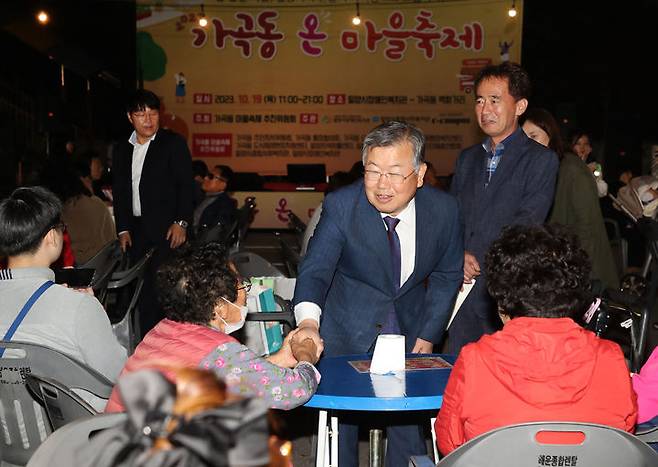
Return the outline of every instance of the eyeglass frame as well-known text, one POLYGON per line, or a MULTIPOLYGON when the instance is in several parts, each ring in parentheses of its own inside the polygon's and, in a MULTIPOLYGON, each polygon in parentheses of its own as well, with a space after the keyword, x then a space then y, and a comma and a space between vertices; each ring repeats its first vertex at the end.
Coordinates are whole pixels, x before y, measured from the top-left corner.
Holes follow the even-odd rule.
POLYGON ((214 173, 208 172, 205 176, 204 174, 204 178, 207 178, 211 180, 215 180, 216 179, 220 181, 227 182, 227 179, 221 176, 213 174, 214 173))
POLYGON ((138 119, 139 120, 143 120, 147 118, 147 116, 151 118, 159 117, 160 111, 159 109, 149 109, 148 111, 144 110, 137 110, 133 112, 130 112, 130 115, 134 118, 138 119))
POLYGON ((364 181, 371 183, 378 183, 383 175, 392 185, 399 186, 403 184, 411 175, 416 174, 416 171, 412 169, 412 172, 406 176, 402 176, 401 174, 385 172, 382 172, 366 169, 364 171, 364 181), (398 177, 402 177, 402 180, 398 182, 393 181, 391 178, 393 176, 398 177), (368 176, 374 177, 376 173, 377 179, 368 180, 368 176))
POLYGON ((240 284, 237 288, 237 292, 244 289, 247 294, 251 290, 252 284, 250 280, 246 279, 242 279, 240 280, 240 284))

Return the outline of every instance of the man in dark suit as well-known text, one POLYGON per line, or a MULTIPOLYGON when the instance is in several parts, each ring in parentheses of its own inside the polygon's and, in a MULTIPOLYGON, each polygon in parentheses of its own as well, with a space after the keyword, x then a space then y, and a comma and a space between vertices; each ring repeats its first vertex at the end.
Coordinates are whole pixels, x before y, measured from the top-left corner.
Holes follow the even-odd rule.
POLYGON ((193 180, 190 154, 185 140, 179 135, 159 127, 159 117, 160 101, 156 95, 146 90, 137 90, 129 100, 127 107, 128 118, 134 129, 129 139, 119 144, 113 162, 113 195, 116 226, 122 251, 128 250, 133 264, 152 248, 157 248, 146 273, 140 308, 140 323, 142 335, 152 328, 163 316, 156 299, 153 281, 156 269, 173 249, 185 242, 187 236, 186 229, 192 220, 193 200, 193 180))
POLYGON ((207 228, 211 228, 219 224, 228 231, 236 217, 237 204, 236 200, 230 197, 228 193, 233 176, 233 172, 231 168, 225 165, 218 165, 207 172, 203 179, 201 186, 206 198, 195 208, 194 215, 194 230, 196 234, 207 228))
POLYGON ((484 257, 491 244, 499 235, 503 227, 514 224, 536 224, 544 222, 553 201, 558 165, 557 154, 527 137, 518 124, 518 119, 527 109, 531 83, 526 72, 517 64, 506 62, 484 68, 475 79, 476 100, 475 111, 479 126, 487 136, 484 141, 462 151, 457 161, 450 192, 458 198, 464 227, 464 283, 468 284, 475 280, 473 288, 457 314, 449 330, 449 352, 457 354, 463 345, 478 340, 483 334, 497 331, 501 325, 495 306, 487 290, 484 272, 484 257))
MULTIPOLYGON (((429 353, 442 337, 449 315, 452 302, 462 279, 463 243, 456 201, 449 195, 422 184, 427 165, 423 161, 424 137, 421 131, 412 125, 401 122, 388 122, 372 130, 365 139, 362 151, 364 179, 328 195, 323 202, 323 211, 300 269, 294 296, 295 312, 301 335, 318 338, 318 329, 324 341, 324 353, 329 356, 371 352, 380 333, 393 333, 406 335, 406 352, 429 353)), ((407 465, 409 456, 427 452, 418 423, 406 421, 388 428, 387 466, 407 465)), ((353 423, 341 423, 339 441, 340 466, 357 466, 357 425, 353 423)))

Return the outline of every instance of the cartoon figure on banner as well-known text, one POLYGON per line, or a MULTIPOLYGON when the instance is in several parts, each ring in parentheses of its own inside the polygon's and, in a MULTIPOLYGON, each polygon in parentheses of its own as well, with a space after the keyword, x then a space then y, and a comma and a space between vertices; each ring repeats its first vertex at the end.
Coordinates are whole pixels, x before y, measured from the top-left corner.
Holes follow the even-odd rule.
POLYGON ((289 213, 292 211, 289 209, 287 209, 287 201, 285 198, 281 198, 278 203, 279 207, 275 208, 275 212, 277 213, 277 217, 279 221, 286 223, 289 221, 289 213))
POLYGON ((501 62, 508 62, 509 60, 509 52, 513 44, 513 41, 507 42, 508 41, 503 41, 498 44, 500 51, 501 62))
POLYGON ((185 99, 186 91, 186 85, 187 81, 183 72, 175 73, 174 77, 176 84, 175 90, 176 102, 179 103, 184 103, 185 99))

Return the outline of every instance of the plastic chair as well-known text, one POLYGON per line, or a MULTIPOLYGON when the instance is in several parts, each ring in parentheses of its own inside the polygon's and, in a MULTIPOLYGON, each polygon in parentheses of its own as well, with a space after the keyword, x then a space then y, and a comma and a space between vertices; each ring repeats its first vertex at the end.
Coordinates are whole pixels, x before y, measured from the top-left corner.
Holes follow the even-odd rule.
POLYGON ((99 414, 96 410, 81 397, 55 379, 28 373, 26 377, 26 383, 33 396, 38 399, 41 404, 44 408, 51 426, 54 431, 73 421, 86 416, 99 414))
POLYGON ((235 224, 232 230, 227 236, 227 245, 233 246, 236 251, 238 251, 242 242, 246 236, 248 230, 255 217, 256 207, 255 197, 247 197, 243 206, 237 210, 235 224))
POLYGON ((252 252, 238 252, 230 255, 230 259, 234 264, 241 276, 246 278, 253 277, 267 276, 270 277, 286 277, 283 273, 269 262, 262 257, 252 252))
POLYGON ((86 262, 77 267, 84 269, 96 269, 92 281, 91 286, 97 298, 102 302, 105 300, 105 296, 107 292, 106 288, 111 276, 121 261, 122 255, 118 240, 113 240, 107 244, 91 258, 86 262))
POLYGON ((43 408, 39 405, 26 386, 26 376, 31 373, 56 378, 69 388, 83 389, 102 398, 109 398, 113 385, 107 378, 84 364, 54 349, 36 344, 17 341, 1 341, 0 346, 8 349, 0 359, 0 430, 0 457, 2 461, 14 464, 25 465, 35 450, 53 429, 43 408))
POLYGON ((607 426, 583 423, 557 422, 541 422, 515 425, 496 429, 472 439, 439 462, 438 467, 492 467, 501 466, 508 467, 547 466, 560 465, 565 467, 576 466, 617 467, 622 466, 649 467, 658 465, 658 453, 629 433, 607 426), (546 433, 560 433, 571 441, 544 443, 546 433))
POLYGON ((297 277, 298 270, 298 266, 301 260, 299 252, 294 249, 288 242, 279 236, 278 238, 281 250, 282 257, 288 273, 288 277, 295 278, 297 277))
POLYGON ((291 211, 288 211, 288 217, 289 221, 288 225, 296 234, 298 246, 300 249, 303 243, 304 234, 306 230, 307 226, 298 216, 291 211))
POLYGON ((124 271, 120 271, 113 273, 107 287, 108 292, 118 293, 130 286, 133 286, 132 292, 129 303, 124 314, 118 322, 112 324, 113 329, 119 343, 127 349, 129 356, 133 353, 140 337, 138 310, 137 304, 144 284, 144 274, 150 260, 154 253, 155 249, 151 249, 134 265, 130 268, 124 271))
POLYGON ((26 467, 68 467, 76 465, 76 453, 88 444, 91 437, 95 432, 120 424, 126 420, 127 413, 113 413, 86 417, 66 425, 49 436, 45 441, 36 451, 26 467))

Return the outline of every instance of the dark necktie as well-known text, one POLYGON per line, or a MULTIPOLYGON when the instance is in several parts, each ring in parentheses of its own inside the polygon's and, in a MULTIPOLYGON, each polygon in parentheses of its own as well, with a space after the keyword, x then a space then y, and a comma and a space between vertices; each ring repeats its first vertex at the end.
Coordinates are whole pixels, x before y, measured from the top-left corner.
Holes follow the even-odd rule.
MULTIPOLYGON (((401 220, 387 216, 383 218, 387 228, 387 233, 391 255, 392 270, 392 274, 394 285, 393 291, 396 295, 400 287, 401 265, 401 255, 400 240, 395 228, 401 220)), ((381 333, 392 334, 400 334, 400 329, 394 307, 393 305, 390 310, 385 324, 381 333)))

